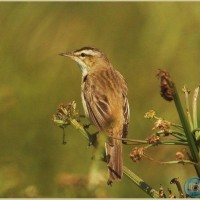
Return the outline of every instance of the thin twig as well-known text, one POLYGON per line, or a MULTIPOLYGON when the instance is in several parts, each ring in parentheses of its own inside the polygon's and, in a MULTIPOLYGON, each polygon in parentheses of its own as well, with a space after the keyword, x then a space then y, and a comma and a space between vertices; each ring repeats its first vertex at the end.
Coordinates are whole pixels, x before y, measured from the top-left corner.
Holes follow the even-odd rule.
POLYGON ((154 143, 148 145, 143 148, 146 150, 157 145, 186 145, 187 147, 188 143, 186 141, 176 140, 167 140, 163 141, 158 141, 154 143))
POLYGON ((126 142, 130 142, 131 145, 131 143, 135 145, 143 144, 145 144, 149 143, 145 140, 139 140, 124 138, 120 138, 112 136, 109 136, 112 138, 117 140, 121 140, 126 142))
POLYGON ((160 161, 153 158, 148 155, 144 154, 143 155, 144 157, 152 161, 156 162, 160 164, 191 164, 196 166, 200 166, 198 164, 189 160, 182 160, 168 161, 160 161))
POLYGON ((183 130, 183 128, 180 124, 172 123, 171 122, 171 126, 178 128, 182 130, 183 130))
POLYGON ((180 134, 180 132, 173 131, 172 130, 171 135, 181 140, 186 141, 188 140, 186 138, 185 135, 180 134))

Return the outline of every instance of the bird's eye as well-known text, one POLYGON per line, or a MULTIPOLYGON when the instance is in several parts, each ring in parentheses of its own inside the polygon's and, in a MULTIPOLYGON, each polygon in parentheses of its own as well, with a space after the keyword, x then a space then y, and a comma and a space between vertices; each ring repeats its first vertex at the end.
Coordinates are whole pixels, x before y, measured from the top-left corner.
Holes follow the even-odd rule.
POLYGON ((85 57, 87 55, 85 53, 81 53, 81 57, 85 57))

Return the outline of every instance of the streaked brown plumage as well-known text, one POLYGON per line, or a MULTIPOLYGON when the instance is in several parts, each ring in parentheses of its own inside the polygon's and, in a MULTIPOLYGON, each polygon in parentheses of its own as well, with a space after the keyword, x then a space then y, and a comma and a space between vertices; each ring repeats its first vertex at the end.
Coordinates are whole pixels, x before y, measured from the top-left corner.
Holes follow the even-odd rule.
MULTIPOLYGON (((116 70, 112 66, 105 54, 100 51, 99 49, 90 47, 85 47, 70 53, 63 53, 59 55, 67 56, 71 58, 77 62, 80 66, 82 71, 82 84, 81 88, 82 94, 81 93, 84 110, 86 115, 95 126, 101 131, 106 131, 109 136, 117 137, 117 138, 126 137, 127 133, 128 126, 129 120, 129 106, 127 96, 127 85, 122 75, 116 70)), ((109 179, 112 183, 113 180, 121 179, 123 174, 122 167, 123 167, 122 154, 122 144, 121 140, 113 139, 110 137, 109 138, 105 145, 106 149, 108 169, 109 169, 109 179)))

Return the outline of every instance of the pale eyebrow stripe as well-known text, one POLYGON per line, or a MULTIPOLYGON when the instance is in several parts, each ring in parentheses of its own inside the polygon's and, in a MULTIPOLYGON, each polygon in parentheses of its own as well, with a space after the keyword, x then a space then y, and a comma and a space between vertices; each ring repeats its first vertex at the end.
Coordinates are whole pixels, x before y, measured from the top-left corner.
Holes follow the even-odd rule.
POLYGON ((93 56, 98 54, 99 53, 91 50, 81 50, 83 51, 75 52, 76 55, 81 55, 81 53, 85 53, 87 55, 93 55, 93 56))

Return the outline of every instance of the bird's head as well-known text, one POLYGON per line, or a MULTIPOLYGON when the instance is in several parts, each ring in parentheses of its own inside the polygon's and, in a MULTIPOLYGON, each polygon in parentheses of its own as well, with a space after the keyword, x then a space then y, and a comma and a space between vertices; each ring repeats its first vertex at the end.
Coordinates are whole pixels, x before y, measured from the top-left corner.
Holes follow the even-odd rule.
POLYGON ((80 65, 83 75, 85 75, 90 71, 96 69, 100 67, 108 66, 109 64, 109 62, 107 58, 104 53, 99 50, 99 49, 91 47, 84 47, 82 48, 77 50, 73 52, 67 53, 60 53, 59 55, 68 57, 75 61, 80 65))

